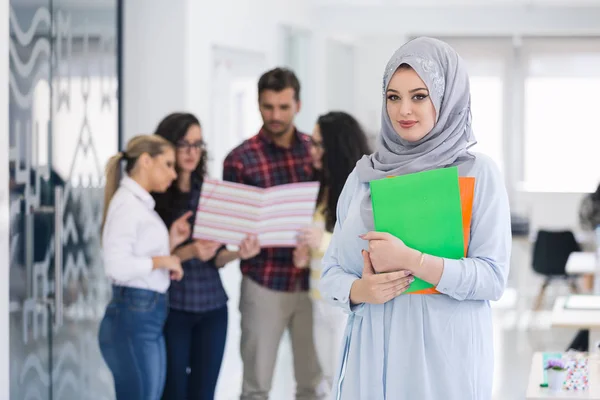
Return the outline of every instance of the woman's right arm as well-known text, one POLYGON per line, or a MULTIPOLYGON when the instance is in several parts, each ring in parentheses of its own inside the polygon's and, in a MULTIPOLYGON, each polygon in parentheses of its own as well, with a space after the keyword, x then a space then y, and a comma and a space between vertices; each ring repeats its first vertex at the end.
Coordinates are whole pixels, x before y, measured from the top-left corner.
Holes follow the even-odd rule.
MULTIPOLYGON (((388 273, 376 274, 371 264, 368 252, 362 251, 363 264, 362 273, 357 273, 346 268, 340 263, 341 239, 341 229, 347 215, 351 200, 359 184, 358 175, 354 171, 348 178, 338 201, 337 211, 337 221, 326 252, 322 261, 323 270, 319 288, 325 299, 331 303, 342 308, 345 312, 360 314, 365 304, 382 304, 396 297, 407 290, 414 278, 406 271, 402 270, 388 273)), ((359 252, 363 249, 354 249, 350 251, 359 252)))
POLYGON ((358 176, 355 171, 350 174, 345 184, 339 199, 336 212, 337 214, 337 221, 330 239, 328 248, 323 257, 322 264, 323 269, 321 278, 319 282, 319 289, 326 300, 332 304, 341 307, 346 313, 359 312, 362 308, 362 304, 358 305, 352 305, 350 298, 350 294, 352 286, 361 279, 361 275, 346 269, 340 264, 339 260, 341 228, 345 220, 352 196, 359 184, 358 176))
POLYGON ((208 262, 214 258, 218 254, 219 254, 225 250, 219 250, 222 246, 219 242, 196 239, 189 244, 178 247, 172 254, 178 256, 182 262, 197 258, 204 262, 208 262))
POLYGON ((111 278, 115 280, 124 282, 137 278, 147 276, 153 269, 160 268, 164 260, 159 259, 155 260, 149 256, 137 256, 134 252, 134 247, 138 240, 138 223, 135 212, 131 212, 130 208, 125 204, 119 204, 110 208, 108 213, 103 232, 102 243, 104 263, 106 274, 111 278))
POLYGON ((193 243, 192 243, 185 245, 181 246, 174 250, 172 254, 178 256, 182 262, 184 262, 194 258, 197 258, 196 253, 195 247, 193 243))

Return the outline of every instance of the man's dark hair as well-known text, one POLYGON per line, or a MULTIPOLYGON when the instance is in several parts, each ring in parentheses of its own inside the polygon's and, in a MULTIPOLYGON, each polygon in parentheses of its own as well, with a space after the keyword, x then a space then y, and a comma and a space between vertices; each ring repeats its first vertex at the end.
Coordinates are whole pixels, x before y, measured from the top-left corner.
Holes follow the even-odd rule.
POLYGON ((272 90, 276 92, 280 92, 288 88, 292 88, 294 91, 294 97, 297 102, 300 98, 300 84, 296 76, 292 70, 285 68, 278 68, 280 67, 268 71, 261 76, 258 83, 258 91, 259 97, 264 90, 272 90))

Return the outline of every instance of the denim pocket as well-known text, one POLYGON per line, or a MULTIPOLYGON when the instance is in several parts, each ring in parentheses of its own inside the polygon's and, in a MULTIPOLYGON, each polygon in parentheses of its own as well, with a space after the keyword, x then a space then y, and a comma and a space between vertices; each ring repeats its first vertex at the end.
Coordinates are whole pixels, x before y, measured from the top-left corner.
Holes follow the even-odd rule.
POLYGON ((112 342, 118 327, 118 323, 119 309, 117 305, 113 303, 109 303, 106 309, 104 317, 101 322, 99 328, 98 339, 100 343, 110 343, 112 342))
POLYGON ((125 292, 123 298, 125 303, 128 309, 132 311, 145 312, 153 311, 156 306, 158 298, 160 294, 156 292, 148 290, 129 290, 125 292))

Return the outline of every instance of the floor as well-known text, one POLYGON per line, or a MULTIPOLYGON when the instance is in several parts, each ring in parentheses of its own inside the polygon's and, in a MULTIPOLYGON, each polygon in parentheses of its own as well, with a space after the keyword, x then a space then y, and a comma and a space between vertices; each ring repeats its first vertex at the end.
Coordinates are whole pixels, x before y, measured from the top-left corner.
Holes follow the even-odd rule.
MULTIPOLYGON (((568 288, 558 283, 548 289, 542 310, 534 313, 530 310, 542 280, 532 272, 530 265, 530 244, 525 238, 513 241, 513 253, 508 288, 501 300, 493 304, 495 337, 494 342, 496 359, 493 400, 523 400, 525 394, 532 355, 537 351, 560 351, 564 349, 575 334, 575 330, 550 328, 550 312, 554 298, 559 295, 568 293, 568 288)), ((231 264, 221 272, 229 296, 230 320, 226 353, 216 395, 216 400, 231 400, 239 398, 242 369, 239 353, 240 320, 238 308, 240 274, 237 265, 231 264)), ((293 400, 294 385, 291 350, 288 338, 284 337, 280 347, 271 396, 272 400, 293 400)))

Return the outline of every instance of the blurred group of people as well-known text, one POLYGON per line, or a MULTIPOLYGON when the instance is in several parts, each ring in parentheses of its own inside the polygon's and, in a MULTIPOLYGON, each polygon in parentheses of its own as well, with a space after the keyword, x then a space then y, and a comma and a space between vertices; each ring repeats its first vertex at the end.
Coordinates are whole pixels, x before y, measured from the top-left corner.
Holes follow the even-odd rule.
POLYGON ((105 268, 114 285, 113 297, 101 325, 99 337, 103 355, 114 376, 117 398, 213 399, 225 348, 228 324, 227 297, 218 270, 234 260, 240 260, 243 275, 240 304, 242 321, 241 354, 244 366, 242 399, 266 399, 270 390, 279 346, 284 331, 289 330, 292 343, 298 398, 322 398, 331 388, 345 326, 345 313, 324 302, 318 288, 323 253, 327 249, 336 220, 336 204, 348 175, 362 156, 370 153, 367 137, 355 118, 345 112, 331 112, 320 116, 311 135, 297 131, 293 121, 301 106, 299 81, 292 70, 277 68, 265 73, 258 82, 259 106, 264 125, 258 133, 231 151, 224 161, 223 180, 265 188, 295 182, 320 181, 320 187, 313 224, 298 232, 298 245, 294 248, 261 248, 257 237, 249 234, 235 251, 218 242, 193 239, 188 225, 193 223, 205 176, 208 151, 200 121, 190 113, 172 113, 159 123, 154 134, 135 137, 108 163, 103 234, 105 268), (123 163, 126 174, 121 181, 119 171, 123 163))

